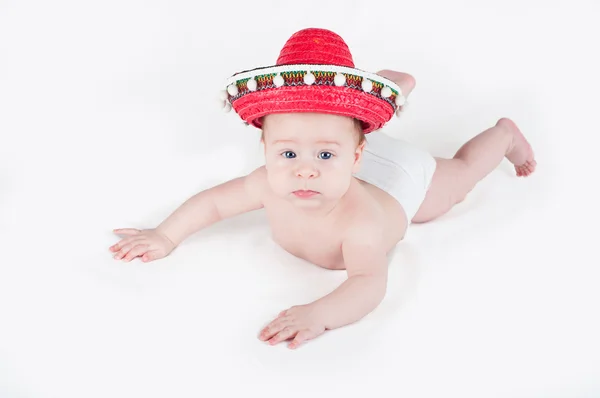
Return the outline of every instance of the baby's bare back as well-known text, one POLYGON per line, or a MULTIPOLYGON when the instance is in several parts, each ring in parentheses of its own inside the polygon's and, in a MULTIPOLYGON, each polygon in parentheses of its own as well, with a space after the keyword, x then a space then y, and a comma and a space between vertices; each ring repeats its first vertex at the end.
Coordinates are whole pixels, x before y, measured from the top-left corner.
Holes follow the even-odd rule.
POLYGON ((405 215, 398 202, 385 192, 372 185, 357 179, 353 179, 348 192, 332 212, 325 216, 309 216, 289 202, 274 195, 265 183, 265 192, 263 198, 263 202, 270 225, 274 241, 291 254, 322 267, 330 269, 345 269, 341 247, 345 233, 349 228, 360 227, 369 223, 379 223, 384 225, 385 232, 384 237, 387 250, 391 250, 404 236, 407 224, 405 215))

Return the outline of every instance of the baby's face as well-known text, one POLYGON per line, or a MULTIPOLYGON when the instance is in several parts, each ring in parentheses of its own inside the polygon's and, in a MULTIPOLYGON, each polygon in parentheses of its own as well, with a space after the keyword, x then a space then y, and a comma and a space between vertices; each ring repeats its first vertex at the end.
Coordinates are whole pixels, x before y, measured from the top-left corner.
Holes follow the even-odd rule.
POLYGON ((270 114, 263 121, 265 160, 269 183, 273 191, 279 196, 302 208, 317 209, 323 206, 329 206, 343 196, 350 185, 353 173, 357 171, 364 144, 358 147, 358 135, 353 120, 347 117, 314 113, 294 113, 292 114, 270 114), (299 191, 304 191, 312 191, 307 194, 299 191))

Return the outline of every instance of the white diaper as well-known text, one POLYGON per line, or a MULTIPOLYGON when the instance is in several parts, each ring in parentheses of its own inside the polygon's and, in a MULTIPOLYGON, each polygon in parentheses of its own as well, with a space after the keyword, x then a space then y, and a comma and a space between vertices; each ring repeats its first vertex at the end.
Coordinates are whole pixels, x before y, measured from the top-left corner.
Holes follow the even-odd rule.
POLYGON ((393 138, 380 131, 375 131, 366 135, 366 142, 360 169, 354 176, 359 179, 374 185, 388 193, 398 201, 405 211, 409 224, 417 212, 424 199, 431 182, 436 166, 435 158, 427 152, 415 147, 404 141, 393 138))

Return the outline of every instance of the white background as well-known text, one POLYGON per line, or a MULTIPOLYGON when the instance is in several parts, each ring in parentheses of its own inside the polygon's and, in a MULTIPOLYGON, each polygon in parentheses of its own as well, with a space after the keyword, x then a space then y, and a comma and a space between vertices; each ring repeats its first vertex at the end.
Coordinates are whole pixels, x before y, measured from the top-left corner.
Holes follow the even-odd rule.
POLYGON ((598 46, 600 9, 596 1, 389 1, 213 2, 211 10, 196 1, 5 1, 0 1, 0 345, 0 398, 184 397, 254 395, 268 397, 333 396, 423 397, 555 397, 588 398, 600 396, 598 178, 598 46), (288 36, 305 27, 323 27, 337 32, 348 42, 358 68, 374 71, 387 68, 411 73, 418 80, 407 113, 384 128, 388 134, 405 138, 440 155, 451 156, 460 145, 504 116, 512 118, 532 142, 539 168, 530 179, 518 179, 506 160, 448 215, 426 225, 413 225, 406 240, 390 256, 389 294, 377 310, 356 324, 329 332, 294 351, 265 345, 256 338, 261 327, 288 306, 309 302, 331 291, 346 278, 344 273, 324 270, 293 257, 272 243, 263 212, 254 212, 216 225, 191 237, 167 258, 148 264, 115 262, 107 248, 118 240, 111 229, 121 227, 153 228, 190 195, 248 171, 262 163, 258 130, 244 125, 234 112, 224 114, 214 100, 225 79, 237 71, 273 64, 288 36))

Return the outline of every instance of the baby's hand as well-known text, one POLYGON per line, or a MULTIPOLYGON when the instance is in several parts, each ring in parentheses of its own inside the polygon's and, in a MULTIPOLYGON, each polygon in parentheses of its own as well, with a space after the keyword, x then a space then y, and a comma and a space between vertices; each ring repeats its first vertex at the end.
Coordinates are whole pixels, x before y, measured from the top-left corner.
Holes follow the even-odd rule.
POLYGON ((129 228, 123 229, 115 229, 113 232, 118 235, 129 235, 109 248, 114 253, 114 258, 118 260, 122 259, 126 261, 130 261, 134 258, 139 257, 145 262, 162 258, 168 255, 175 247, 174 243, 167 237, 159 233, 154 229, 141 230, 129 228))
POLYGON ((316 310, 315 304, 306 304, 308 305, 294 306, 287 310, 281 312, 278 317, 263 329, 259 337, 260 340, 264 341, 268 340, 271 345, 293 338, 292 342, 288 346, 288 348, 294 349, 303 342, 315 338, 323 333, 326 329, 321 316, 316 310))

